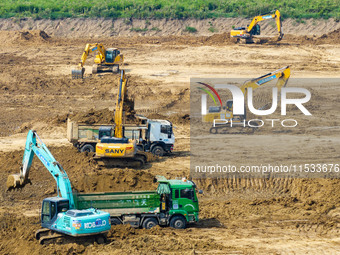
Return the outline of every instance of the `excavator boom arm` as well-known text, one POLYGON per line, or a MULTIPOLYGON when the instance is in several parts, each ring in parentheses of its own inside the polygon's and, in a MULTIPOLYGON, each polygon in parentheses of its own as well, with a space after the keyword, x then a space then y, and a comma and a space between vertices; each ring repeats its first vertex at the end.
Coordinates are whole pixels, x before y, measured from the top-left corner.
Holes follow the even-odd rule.
POLYGON ((115 137, 119 138, 123 138, 123 128, 122 124, 123 114, 123 106, 126 92, 127 84, 127 79, 125 75, 125 71, 123 69, 121 72, 121 76, 119 82, 116 105, 115 114, 115 137))
POLYGON ((282 32, 282 28, 281 15, 279 10, 277 10, 273 13, 261 15, 254 17, 250 24, 247 28, 247 32, 250 33, 252 29, 256 26, 258 22, 269 19, 275 19, 275 20, 277 27, 279 40, 281 40, 283 36, 282 32))
POLYGON ((13 175, 9 176, 7 183, 8 188, 14 188, 18 186, 22 187, 29 182, 29 173, 34 155, 35 154, 43 164, 57 182, 57 189, 58 195, 69 200, 70 208, 74 208, 74 200, 73 198, 71 184, 66 172, 62 167, 55 159, 44 143, 41 140, 35 131, 30 130, 28 133, 26 143, 22 164, 20 175, 13 175), (12 184, 9 182, 13 182, 11 187, 9 184, 12 184))
POLYGON ((105 50, 104 46, 100 43, 94 43, 90 44, 86 44, 86 46, 82 55, 81 60, 79 64, 80 67, 83 67, 89 54, 94 51, 98 50, 99 54, 98 54, 102 62, 105 61, 105 50))
POLYGON ((291 67, 287 66, 280 69, 276 70, 272 72, 256 78, 246 81, 241 88, 242 91, 245 96, 247 92, 247 89, 251 87, 253 90, 273 80, 278 78, 278 80, 276 84, 276 86, 279 90, 286 85, 290 76, 290 68, 291 67))

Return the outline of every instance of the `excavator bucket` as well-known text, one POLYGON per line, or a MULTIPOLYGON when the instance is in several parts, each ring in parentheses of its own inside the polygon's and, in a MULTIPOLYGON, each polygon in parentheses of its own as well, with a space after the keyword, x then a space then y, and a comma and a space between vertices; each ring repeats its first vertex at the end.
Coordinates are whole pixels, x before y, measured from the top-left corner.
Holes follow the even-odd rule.
POLYGON ((16 188, 22 186, 22 182, 19 174, 12 174, 14 175, 9 175, 7 181, 7 188, 8 190, 16 188))
POLYGON ((83 67, 81 68, 73 69, 72 72, 72 79, 83 79, 84 74, 85 70, 85 68, 83 67))

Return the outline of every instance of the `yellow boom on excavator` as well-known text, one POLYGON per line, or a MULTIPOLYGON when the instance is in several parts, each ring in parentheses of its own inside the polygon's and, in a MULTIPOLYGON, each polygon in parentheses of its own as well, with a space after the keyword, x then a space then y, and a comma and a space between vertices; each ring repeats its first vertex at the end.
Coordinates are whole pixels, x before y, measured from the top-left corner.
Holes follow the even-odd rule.
MULTIPOLYGON (((271 81, 278 79, 275 86, 281 91, 281 88, 286 86, 287 83, 290 76, 290 66, 284 67, 256 78, 246 81, 240 88, 246 99, 248 89, 251 88, 254 90, 271 81)), ((237 125, 237 123, 242 123, 246 118, 246 114, 242 115, 236 115, 238 116, 233 115, 233 100, 227 100, 225 106, 221 107, 210 107, 208 113, 202 116, 202 122, 217 122, 222 119, 221 116, 223 116, 224 120, 231 121, 237 125)), ((210 133, 216 134, 220 129, 225 129, 226 125, 217 125, 219 126, 214 126, 210 128, 210 133)))
POLYGON ((277 40, 280 41, 283 37, 281 17, 279 10, 277 10, 273 11, 273 12, 257 16, 254 17, 251 22, 247 27, 242 27, 234 28, 230 33, 230 37, 238 38, 238 42, 240 40, 245 40, 246 43, 253 43, 253 36, 256 35, 260 35, 261 31, 260 30, 260 26, 258 23, 261 21, 271 19, 275 19, 276 24, 277 28, 278 34, 277 40))
POLYGON ((118 90, 115 113, 115 128, 114 137, 108 136, 103 136, 100 142, 96 144, 96 155, 95 159, 99 160, 107 166, 131 166, 135 164, 133 163, 138 163, 139 166, 143 166, 147 160, 147 155, 142 152, 137 151, 136 141, 123 137, 123 107, 127 89, 127 78, 125 74, 124 70, 121 71, 121 76, 118 82, 118 90))
POLYGON ((123 64, 124 58, 123 56, 117 48, 111 48, 105 49, 102 43, 90 43, 85 45, 86 46, 82 55, 81 59, 77 68, 72 70, 72 78, 74 79, 83 78, 85 70, 84 66, 87 58, 90 53, 96 51, 98 52, 94 60, 94 64, 92 68, 92 72, 93 74, 104 71, 114 72, 115 69, 118 74, 119 70, 119 65, 123 64))

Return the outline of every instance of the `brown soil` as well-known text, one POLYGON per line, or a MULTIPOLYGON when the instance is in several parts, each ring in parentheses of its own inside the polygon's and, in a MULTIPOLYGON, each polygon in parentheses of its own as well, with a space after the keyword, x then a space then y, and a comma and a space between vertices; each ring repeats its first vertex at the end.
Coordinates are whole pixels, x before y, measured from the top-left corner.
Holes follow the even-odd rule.
MULTIPOLYGON (((27 131, 34 128, 67 172, 74 189, 80 192, 143 190, 156 189, 155 175, 163 175, 168 178, 190 176, 190 104, 189 77, 241 77, 245 79, 255 77, 286 65, 291 65, 293 77, 305 77, 324 78, 339 76, 340 47, 337 40, 338 30, 321 37, 296 33, 291 36, 287 34, 282 42, 259 45, 236 45, 223 33, 210 36, 178 36, 113 37, 100 39, 104 44, 119 46, 126 59, 125 69, 129 78, 128 93, 134 101, 134 106, 124 110, 133 116, 135 112, 151 118, 168 119, 174 123, 176 139, 175 149, 172 156, 154 160, 142 170, 98 167, 91 154, 80 154, 66 140, 66 117, 86 123, 112 123, 119 75, 107 74, 93 76, 89 73, 94 57, 89 57, 86 68, 86 79, 72 81, 70 71, 77 62, 85 45, 91 39, 71 39, 48 37, 39 31, 19 32, 1 31, 0 76, 0 163, 1 167, 0 184, 0 254, 120 254, 282 254, 287 253, 304 254, 337 253, 339 249, 340 213, 340 184, 338 179, 280 179, 272 178, 250 179, 194 179, 198 187, 204 190, 204 195, 200 195, 200 223, 191 225, 187 230, 175 230, 168 228, 157 228, 149 230, 135 229, 128 226, 113 227, 108 236, 108 243, 101 246, 85 240, 65 239, 53 244, 40 246, 34 238, 33 232, 39 228, 39 215, 42 198, 56 195, 54 180, 39 161, 35 158, 30 175, 31 182, 22 189, 6 191, 7 175, 19 172, 27 131)), ((290 163, 295 160, 306 163, 322 160, 338 163, 340 145, 338 140, 339 98, 339 87, 328 85, 320 86, 306 83, 301 84, 312 92, 313 101, 306 107, 312 111, 313 118, 308 119, 302 118, 298 129, 286 132, 264 129, 253 135, 230 135, 225 154, 231 163, 250 162, 262 163, 271 160, 290 163), (281 148, 276 147, 274 142, 281 142, 281 148)), ((261 104, 271 97, 264 93, 258 98, 261 104)), ((290 109, 295 117, 299 110, 290 109)))
MULTIPOLYGON (((9 19, 0 19, 0 30, 43 30, 56 37, 81 38, 97 38, 113 36, 153 36, 186 35, 192 35, 184 30, 188 26, 196 28, 197 32, 192 34, 195 36, 207 36, 220 33, 229 32, 234 27, 244 27, 250 24, 252 18, 228 18, 206 19, 202 20, 194 19, 184 19, 180 20, 170 19, 145 20, 133 19, 112 19, 98 18, 94 19, 72 18, 49 20, 36 20, 29 18, 19 19, 15 18, 9 19), (135 31, 136 27, 145 30, 141 32, 135 31), (211 32, 212 27, 215 32, 211 32)), ((325 20, 321 19, 317 20, 311 19, 297 21, 293 19, 285 19, 282 23, 284 33, 288 34, 313 36, 314 35, 320 36, 340 28, 340 24, 337 20, 331 19, 325 20)), ((268 35, 275 35, 277 32, 275 21, 271 20, 261 22, 261 33, 268 35)))

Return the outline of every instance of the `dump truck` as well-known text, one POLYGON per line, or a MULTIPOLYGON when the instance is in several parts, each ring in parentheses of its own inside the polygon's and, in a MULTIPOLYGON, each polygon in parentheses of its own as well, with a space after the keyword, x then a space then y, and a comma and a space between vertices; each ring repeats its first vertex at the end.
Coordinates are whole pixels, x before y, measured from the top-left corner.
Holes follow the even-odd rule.
MULTIPOLYGON (((77 210, 93 207, 99 210, 110 213, 111 225, 125 224, 129 224, 134 227, 139 228, 144 228, 149 229, 157 225, 164 226, 169 226, 178 229, 185 229, 188 223, 198 222, 199 218, 199 205, 197 196, 197 188, 195 183, 184 178, 182 179, 169 180, 162 176, 158 176, 157 180, 159 184, 157 189, 153 191, 140 191, 118 192, 90 193, 74 193, 74 199, 77 210)), ((200 189, 198 193, 203 193, 200 189)))
MULTIPOLYGON (((137 150, 150 152, 158 156, 162 156, 167 153, 171 153, 174 147, 175 140, 175 136, 173 132, 173 126, 171 122, 167 120, 158 120, 160 119, 151 120, 141 116, 138 117, 141 119, 141 124, 123 124, 123 136, 129 139, 136 140, 137 146, 137 150)), ((68 119, 67 124, 67 139, 81 152, 95 152, 96 145, 103 136, 112 136, 115 129, 113 124, 93 124, 79 123, 68 119)))

